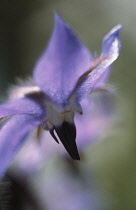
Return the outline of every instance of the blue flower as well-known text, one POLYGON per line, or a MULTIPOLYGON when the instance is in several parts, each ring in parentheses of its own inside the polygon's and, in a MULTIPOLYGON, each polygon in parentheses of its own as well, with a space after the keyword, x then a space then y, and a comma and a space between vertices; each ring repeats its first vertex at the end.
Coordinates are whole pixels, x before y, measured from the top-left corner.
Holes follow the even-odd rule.
MULTIPOLYGON (((102 88, 108 77, 111 65, 118 57, 120 49, 120 43, 119 34, 121 27, 120 25, 113 28, 104 38, 102 42, 102 52, 99 58, 94 60, 87 48, 79 40, 68 25, 64 23, 57 13, 55 16, 55 26, 50 40, 46 50, 36 64, 33 75, 33 81, 12 90, 10 94, 10 98, 8 102, 0 105, 0 115, 2 126, 0 133, 0 159, 1 163, 0 172, 0 176, 4 173, 13 158, 31 131, 36 128, 40 129, 41 127, 49 132, 56 142, 60 140, 71 157, 76 160, 80 159, 76 143, 76 133, 78 133, 74 120, 75 113, 84 114, 85 106, 82 107, 88 96, 92 91, 98 88, 102 88)), ((81 122, 80 117, 77 119, 81 122)))

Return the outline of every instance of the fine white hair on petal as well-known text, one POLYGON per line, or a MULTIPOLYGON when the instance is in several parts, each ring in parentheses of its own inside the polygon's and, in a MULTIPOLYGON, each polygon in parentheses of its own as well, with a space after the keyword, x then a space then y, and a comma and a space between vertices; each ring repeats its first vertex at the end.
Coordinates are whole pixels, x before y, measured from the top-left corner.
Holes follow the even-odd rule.
POLYGON ((28 77, 24 79, 18 78, 16 78, 16 83, 15 85, 11 85, 8 91, 8 96, 9 100, 13 100, 19 98, 23 98, 25 95, 33 93, 37 93, 40 92, 40 87, 36 86, 34 83, 34 82, 31 77, 28 77))
POLYGON ((12 89, 12 91, 10 93, 10 99, 14 100, 15 99, 19 98, 23 98, 25 95, 33 93, 40 93, 40 88, 37 86, 32 85, 28 86, 25 86, 19 87, 12 89))

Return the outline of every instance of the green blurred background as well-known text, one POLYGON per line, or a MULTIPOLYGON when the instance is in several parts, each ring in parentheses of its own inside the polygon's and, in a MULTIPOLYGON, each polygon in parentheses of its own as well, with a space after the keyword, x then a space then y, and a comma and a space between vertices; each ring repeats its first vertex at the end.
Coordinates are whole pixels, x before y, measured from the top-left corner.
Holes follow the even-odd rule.
POLYGON ((88 150, 86 156, 86 165, 90 167, 83 168, 88 175, 93 172, 96 183, 95 187, 103 196, 111 210, 136 210, 136 155, 136 131, 135 126, 136 122, 135 115, 136 96, 135 92, 136 74, 135 65, 136 67, 136 29, 135 25, 136 19, 136 0, 94 0, 19 0, 0 0, 0 93, 2 97, 6 95, 6 91, 15 81, 15 77, 24 78, 31 74, 32 70, 37 59, 43 51, 53 28, 53 16, 55 11, 59 12, 63 19, 70 24, 84 43, 94 54, 100 52, 101 40, 104 35, 114 26, 120 23, 123 27, 121 38, 122 40, 122 50, 119 59, 114 63, 112 73, 110 78, 110 82, 115 85, 118 93, 116 98, 117 102, 117 112, 119 117, 118 121, 114 127, 111 136, 88 150))

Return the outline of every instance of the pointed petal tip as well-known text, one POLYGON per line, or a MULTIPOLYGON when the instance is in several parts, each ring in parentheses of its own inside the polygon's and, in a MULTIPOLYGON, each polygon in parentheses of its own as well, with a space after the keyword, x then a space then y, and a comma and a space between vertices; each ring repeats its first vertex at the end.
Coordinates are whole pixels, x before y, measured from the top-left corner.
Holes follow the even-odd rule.
POLYGON ((55 11, 54 16, 55 25, 61 24, 65 24, 60 15, 58 15, 60 14, 56 12, 55 11))
POLYGON ((112 28, 110 32, 112 33, 110 34, 117 32, 121 30, 122 26, 123 25, 120 24, 116 25, 116 26, 112 28))
POLYGON ((59 13, 58 12, 54 12, 54 19, 57 20, 61 19, 59 13))
POLYGON ((113 61, 116 60, 120 52, 121 46, 120 35, 120 31, 122 27, 122 25, 118 24, 120 25, 115 26, 108 34, 106 34, 102 41, 102 54, 103 56, 107 56, 111 58, 112 58, 113 61))
POLYGON ((54 16, 54 20, 55 24, 53 25, 55 25, 54 30, 56 29, 57 30, 60 32, 61 30, 64 31, 66 30, 68 35, 69 32, 71 34, 72 32, 75 37, 75 35, 72 30, 72 28, 68 25, 70 24, 68 24, 61 18, 60 14, 55 12, 54 16))
POLYGON ((117 25, 113 28, 104 36, 103 40, 103 44, 108 40, 112 38, 112 39, 115 38, 113 39, 118 38, 119 40, 120 31, 122 27, 122 26, 123 25, 119 24, 117 25))

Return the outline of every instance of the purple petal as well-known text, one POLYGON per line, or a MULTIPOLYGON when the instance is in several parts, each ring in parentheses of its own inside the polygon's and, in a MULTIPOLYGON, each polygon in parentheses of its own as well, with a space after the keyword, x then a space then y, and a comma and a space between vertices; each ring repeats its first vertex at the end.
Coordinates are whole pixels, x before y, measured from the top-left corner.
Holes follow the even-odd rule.
POLYGON ((0 178, 6 170, 10 163, 14 157, 16 153, 24 142, 25 138, 29 133, 29 132, 42 122, 36 117, 31 115, 17 115, 12 117, 7 121, 7 122, 2 128, 0 131, 0 178))
POLYGON ((123 27, 120 25, 118 25, 114 27, 104 38, 102 42, 102 50, 103 56, 113 57, 113 59, 116 59, 120 51, 121 46, 119 38, 120 34, 120 29, 123 27))
POLYGON ((94 85, 93 89, 98 88, 105 86, 105 84, 107 81, 110 75, 112 67, 110 66, 108 67, 107 68, 97 81, 94 85))
MULTIPOLYGON (((47 150, 43 151, 42 145, 37 140, 35 133, 34 131, 33 134, 31 134, 27 140, 21 148, 21 149, 17 154, 14 160, 13 164, 17 167, 22 171, 23 171, 28 174, 32 174, 40 169, 45 164, 46 160, 46 155, 47 157, 46 151, 48 152, 48 145, 46 145, 46 137, 46 135, 44 140, 45 144, 45 145, 44 145, 46 149, 47 150)), ((52 144, 56 144, 51 140, 53 139, 49 139, 54 143, 52 144)), ((45 131, 43 131, 46 133, 49 133, 45 131)))
POLYGON ((75 118, 75 122, 77 129, 77 142, 78 148, 82 151, 90 145, 96 143, 96 141, 105 135, 108 135, 111 127, 113 124, 116 118, 114 111, 114 105, 112 96, 108 93, 104 93, 96 94, 94 96, 90 95, 85 99, 81 100, 81 104, 83 111, 83 115, 76 115, 75 118))
POLYGON ((1 105, 0 106, 0 118, 5 117, 10 115, 21 114, 31 114, 41 116, 44 114, 45 110, 42 106, 35 101, 26 97, 23 98, 14 100, 12 100, 10 101, 1 105))
POLYGON ((103 60, 82 82, 80 82, 75 91, 76 96, 78 100, 80 100, 86 95, 91 92, 91 90, 95 87, 96 83, 99 87, 99 83, 101 83, 106 77, 106 80, 110 72, 110 66, 117 58, 119 54, 121 45, 120 42, 120 36, 119 38, 121 26, 119 25, 118 25, 109 32, 104 38, 102 44, 102 53, 100 58, 107 58, 103 60))
POLYGON ((91 57, 89 51, 85 47, 78 39, 69 26, 64 23, 60 17, 56 13, 55 18, 55 25, 54 30, 47 49, 39 60, 35 68, 34 74, 34 78, 37 84, 41 89, 44 93, 51 97, 51 99, 59 103, 63 103, 68 97, 72 91, 78 79, 90 66, 91 61, 91 57))

